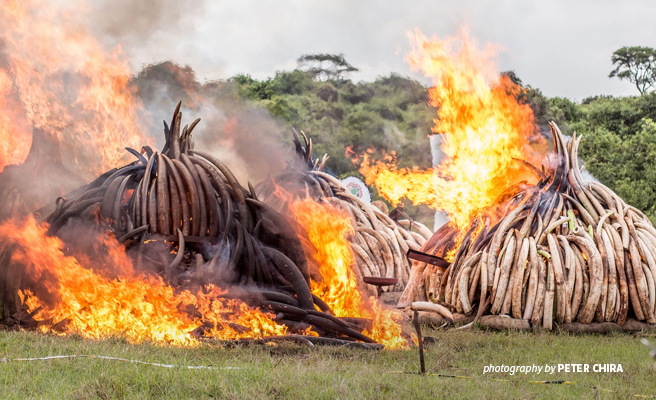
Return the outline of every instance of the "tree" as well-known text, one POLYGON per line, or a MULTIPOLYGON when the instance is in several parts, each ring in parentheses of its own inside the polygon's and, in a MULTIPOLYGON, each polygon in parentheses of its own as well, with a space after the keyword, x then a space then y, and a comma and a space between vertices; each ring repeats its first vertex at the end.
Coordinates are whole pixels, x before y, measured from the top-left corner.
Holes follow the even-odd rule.
POLYGON ((620 196, 623 200, 645 212, 653 223, 656 219, 656 124, 650 118, 643 118, 636 133, 622 137, 603 127, 598 127, 592 131, 586 133, 581 144, 581 156, 586 162, 585 167, 592 175, 620 196))
POLYGON ((305 54, 298 58, 298 67, 312 74, 319 80, 337 80, 342 79, 344 73, 359 71, 357 69, 347 62, 342 54, 337 55, 333 54, 320 53, 318 54, 305 54))
POLYGON ((525 85, 519 76, 512 70, 499 73, 501 77, 510 80, 513 84, 518 86, 521 90, 515 95, 517 100, 520 104, 528 104, 532 109, 536 124, 541 132, 546 132, 550 129, 548 123, 551 121, 555 121, 562 131, 567 134, 571 134, 568 123, 573 121, 577 108, 576 104, 567 99, 555 98, 551 99, 544 95, 541 90, 530 85, 525 85), (559 106, 565 106, 570 114, 566 116, 566 111, 559 106))
POLYGON ((509 71, 504 71, 500 73, 500 76, 508 78, 511 82, 520 87, 524 86, 522 81, 519 77, 514 70, 507 70, 509 71))
POLYGON ((642 96, 656 83, 656 49, 648 47, 632 46, 634 47, 623 47, 615 51, 611 58, 612 64, 617 67, 609 74, 609 77, 617 77, 620 79, 626 79, 634 84, 642 96))

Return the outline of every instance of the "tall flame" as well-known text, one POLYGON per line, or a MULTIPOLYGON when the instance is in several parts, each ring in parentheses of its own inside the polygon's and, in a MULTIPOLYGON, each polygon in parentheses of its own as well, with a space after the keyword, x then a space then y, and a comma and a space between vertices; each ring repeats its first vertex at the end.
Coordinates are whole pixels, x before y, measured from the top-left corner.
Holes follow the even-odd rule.
POLYGON ((21 292, 23 301, 35 315, 35 319, 45 321, 40 327, 43 331, 54 329, 64 321, 67 331, 92 339, 120 336, 133 343, 147 341, 177 345, 193 345, 199 343, 192 334, 193 330, 209 322, 215 327, 205 334, 218 339, 232 339, 244 337, 259 337, 286 334, 286 327, 276 324, 269 315, 250 308, 238 300, 226 300, 218 299, 222 292, 216 287, 210 285, 195 294, 188 291, 176 291, 156 276, 135 274, 130 260, 115 239, 107 237, 104 243, 116 272, 120 270, 120 277, 108 277, 91 269, 86 258, 76 259, 63 253, 61 240, 46 235, 47 226, 38 225, 32 217, 24 221, 11 220, 0 225, 0 239, 3 244, 14 247, 11 262, 24 267, 26 276, 39 282, 38 290, 21 292))
MULTIPOLYGON (((77 166, 81 175, 90 176, 117 166, 125 156, 124 147, 138 147, 151 141, 143 135, 138 116, 141 107, 129 88, 129 68, 118 48, 107 54, 89 32, 80 15, 84 7, 75 0, 64 5, 42 0, 1 0, 0 5, 0 35, 6 66, 0 61, 0 109, 7 96, 7 78, 9 78, 20 97, 22 111, 33 126, 42 129, 64 143, 72 155, 72 160, 77 166)), ((24 137, 30 137, 24 126, 9 129, 0 121, 1 142, 14 135, 21 138, 21 143, 10 151, 3 149, 0 155, 0 170, 9 162, 21 161, 27 153, 24 137)))
POLYGON ((435 84, 429 91, 430 104, 438 108, 438 114, 433 131, 443 137, 441 149, 445 156, 440 165, 428 170, 398 168, 393 154, 385 161, 374 162, 368 154, 364 155, 360 170, 368 184, 375 184, 380 194, 394 203, 405 197, 415 204, 423 204, 446 211, 458 228, 468 227, 470 219, 479 212, 493 205, 498 196, 509 186, 524 179, 529 180, 534 178, 512 158, 524 159, 531 154, 529 138, 534 132, 534 120, 531 108, 525 104, 519 104, 516 99, 521 89, 506 77, 494 78, 493 49, 479 50, 464 30, 458 37, 428 39, 418 31, 411 38, 413 50, 406 59, 413 68, 420 70, 435 84))
POLYGON ((31 142, 30 136, 28 133, 28 125, 21 106, 14 92, 11 78, 0 66, 0 171, 1 173, 6 165, 19 163, 23 161, 27 155, 31 142))
POLYGON ((290 201, 290 207, 295 219, 308 234, 308 238, 316 250, 312 256, 320 264, 321 282, 311 281, 311 291, 329 305, 337 317, 355 317, 369 319, 373 321, 371 329, 363 333, 383 344, 389 349, 397 349, 404 348, 408 345, 401 335, 401 326, 396 322, 399 318, 393 311, 386 309, 375 299, 364 299, 358 288, 356 277, 352 270, 355 259, 347 237, 355 233, 349 218, 345 212, 328 204, 318 203, 310 199, 290 201))

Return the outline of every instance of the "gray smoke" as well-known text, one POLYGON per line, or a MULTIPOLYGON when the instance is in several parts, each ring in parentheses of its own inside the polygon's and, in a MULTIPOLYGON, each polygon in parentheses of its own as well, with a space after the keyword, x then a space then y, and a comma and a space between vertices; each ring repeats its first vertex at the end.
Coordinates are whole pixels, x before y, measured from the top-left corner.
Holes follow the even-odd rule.
POLYGON ((230 81, 224 81, 200 83, 191 68, 180 66, 172 62, 162 62, 145 67, 134 79, 133 83, 137 88, 137 92, 143 103, 150 132, 157 140, 158 150, 164 146, 163 127, 163 120, 170 124, 173 110, 178 101, 182 101, 181 111, 183 115, 182 126, 190 124, 197 118, 202 118, 192 134, 196 149, 210 152, 224 162, 231 170, 244 187, 250 180, 254 185, 268 176, 280 173, 291 156, 290 150, 280 144, 288 141, 283 124, 272 117, 266 110, 240 98, 236 93, 236 84, 230 81))
POLYGON ((125 42, 139 41, 142 45, 152 36, 161 31, 173 34, 177 32, 184 36, 191 28, 190 21, 194 18, 199 18, 204 14, 207 4, 207 0, 200 0, 192 2, 187 2, 176 0, 91 0, 88 10, 90 14, 91 22, 90 26, 94 28, 101 38, 106 36, 125 42))

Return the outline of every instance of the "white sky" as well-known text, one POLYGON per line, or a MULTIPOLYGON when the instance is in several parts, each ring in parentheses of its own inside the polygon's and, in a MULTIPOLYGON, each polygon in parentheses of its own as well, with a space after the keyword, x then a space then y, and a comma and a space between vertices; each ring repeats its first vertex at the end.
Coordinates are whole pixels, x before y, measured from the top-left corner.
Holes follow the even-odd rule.
MULTIPOLYGON (((510 0, 483 1, 355 0, 314 1, 310 0, 240 1, 188 2, 175 17, 176 22, 149 34, 125 34, 116 36, 131 57, 133 67, 136 71, 144 64, 169 59, 181 64, 191 64, 201 79, 225 78, 238 73, 247 73, 259 79, 271 76, 278 70, 290 70, 296 67, 296 58, 305 53, 343 53, 349 62, 361 70, 350 76, 355 80, 368 80, 394 72, 419 78, 419 73, 413 73, 402 59, 409 50, 407 33, 417 27, 426 35, 444 37, 454 34, 462 24, 467 24, 471 34, 483 44, 491 42, 507 48, 499 57, 499 71, 513 69, 524 82, 540 89, 548 96, 562 96, 577 100, 597 94, 632 95, 639 93, 631 83, 607 77, 612 68, 610 58, 613 51, 623 46, 643 46, 656 47, 656 1, 638 0, 621 1, 599 0, 514 1, 510 0)), ((123 27, 130 25, 133 14, 122 18, 123 27)))

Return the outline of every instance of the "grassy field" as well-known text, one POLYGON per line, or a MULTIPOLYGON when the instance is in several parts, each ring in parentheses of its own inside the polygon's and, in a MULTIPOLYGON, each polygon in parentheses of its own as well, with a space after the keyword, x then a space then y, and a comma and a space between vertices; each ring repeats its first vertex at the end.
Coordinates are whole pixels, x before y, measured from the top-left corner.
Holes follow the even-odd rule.
POLYGON ((84 358, 38 361, 0 361, 0 398, 42 398, 103 399, 126 398, 180 399, 185 398, 257 399, 276 398, 305 399, 365 399, 388 398, 398 399, 459 397, 478 398, 627 398, 635 394, 656 396, 656 377, 646 347, 638 342, 641 335, 656 343, 655 334, 634 335, 622 334, 580 336, 565 334, 502 333, 480 331, 427 331, 425 333, 438 339, 428 346, 426 353, 427 371, 431 374, 467 376, 471 379, 416 375, 419 366, 417 348, 405 351, 367 351, 328 347, 309 348, 293 344, 231 348, 204 345, 194 348, 161 347, 147 344, 131 345, 121 340, 92 341, 75 337, 59 337, 29 332, 0 332, 0 359, 75 354, 102 355, 167 364, 233 367, 238 369, 200 369, 170 368, 93 358, 84 358), (623 373, 568 373, 513 375, 506 373, 482 374, 485 365, 552 365, 560 363, 622 364, 623 373), (568 380, 574 384, 534 384, 534 380, 568 380))

